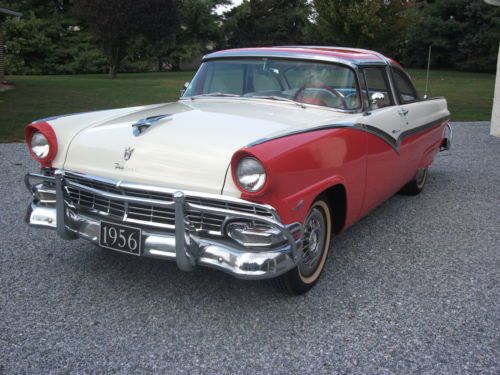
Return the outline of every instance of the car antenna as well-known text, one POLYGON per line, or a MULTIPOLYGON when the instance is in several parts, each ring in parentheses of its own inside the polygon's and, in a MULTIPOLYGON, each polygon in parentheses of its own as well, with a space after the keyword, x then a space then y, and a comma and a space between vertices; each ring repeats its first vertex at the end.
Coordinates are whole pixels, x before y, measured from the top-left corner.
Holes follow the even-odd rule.
POLYGON ((425 90, 423 98, 426 99, 427 99, 428 95, 428 90, 429 76, 431 57, 431 53, 432 45, 429 45, 428 54, 427 68, 426 79, 426 83, 425 90))

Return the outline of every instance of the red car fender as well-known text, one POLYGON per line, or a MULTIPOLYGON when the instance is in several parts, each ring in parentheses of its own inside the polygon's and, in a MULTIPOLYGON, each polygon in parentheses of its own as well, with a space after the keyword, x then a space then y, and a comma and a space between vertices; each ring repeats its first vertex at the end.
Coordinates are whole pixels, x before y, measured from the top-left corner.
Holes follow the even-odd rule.
POLYGON ((353 129, 337 129, 319 130, 290 135, 260 143, 243 149, 237 152, 233 158, 235 162, 243 155, 250 155, 261 161, 264 165, 269 178, 265 188, 258 193, 247 193, 241 189, 241 198, 259 203, 268 204, 274 207, 280 215, 283 223, 303 222, 314 199, 323 192, 333 186, 340 184, 344 186, 347 195, 346 200, 347 211, 345 219, 346 226, 350 225, 358 218, 361 208, 365 186, 364 182, 366 174, 366 133, 353 129))

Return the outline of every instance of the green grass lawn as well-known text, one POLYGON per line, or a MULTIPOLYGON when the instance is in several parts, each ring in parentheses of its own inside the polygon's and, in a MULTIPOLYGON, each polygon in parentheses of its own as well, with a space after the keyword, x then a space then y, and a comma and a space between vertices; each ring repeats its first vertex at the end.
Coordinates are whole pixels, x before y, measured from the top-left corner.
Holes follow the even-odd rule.
MULTIPOLYGON (((0 92, 0 141, 14 141, 23 139, 24 126, 32 120, 60 114, 165 102, 176 100, 179 95, 179 90, 185 81, 190 81, 194 72, 169 73, 120 74, 117 79, 112 80, 103 75, 45 76, 10 76, 6 78, 15 85, 16 89, 0 92)), ((430 96, 445 96, 448 100, 453 121, 469 121, 490 120, 493 98, 495 76, 491 74, 467 73, 444 71, 431 71, 429 90, 430 96)), ((409 70, 421 94, 425 86, 425 70, 409 70)))
MULTIPOLYGON (((448 71, 432 71, 431 69, 429 83, 429 97, 438 96, 445 96, 447 100, 451 116, 452 121, 491 121, 491 116, 493 103, 495 79, 495 74, 479 73, 471 73, 448 71)), ((422 70, 409 69, 408 71, 412 78, 420 94, 424 94, 425 87, 426 71, 422 70)))
POLYGON ((41 76, 8 76, 7 80, 15 85, 15 89, 0 92, 0 141, 9 141, 22 140, 25 125, 33 120, 60 114, 82 112, 103 109, 107 109, 175 101, 179 96, 179 91, 185 82, 192 79, 194 72, 122 74, 113 80, 104 75, 41 76))

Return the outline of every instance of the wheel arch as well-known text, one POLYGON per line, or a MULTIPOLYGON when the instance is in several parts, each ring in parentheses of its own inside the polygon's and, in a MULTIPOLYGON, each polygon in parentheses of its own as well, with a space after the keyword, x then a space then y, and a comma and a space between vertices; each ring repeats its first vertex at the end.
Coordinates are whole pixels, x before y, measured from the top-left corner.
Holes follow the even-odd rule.
POLYGON ((322 196, 326 197, 328 203, 330 207, 333 233, 337 234, 341 232, 345 225, 346 218, 347 214, 347 195, 345 187, 343 184, 336 184, 321 192, 316 199, 322 196))

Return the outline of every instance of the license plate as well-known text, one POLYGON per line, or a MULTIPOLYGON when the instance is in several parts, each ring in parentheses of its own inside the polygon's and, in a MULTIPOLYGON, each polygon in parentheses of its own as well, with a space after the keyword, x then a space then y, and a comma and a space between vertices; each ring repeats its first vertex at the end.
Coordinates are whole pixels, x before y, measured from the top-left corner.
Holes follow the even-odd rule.
POLYGON ((102 247, 135 255, 139 256, 141 253, 142 234, 141 229, 109 222, 101 221, 100 224, 100 230, 99 245, 102 247))

